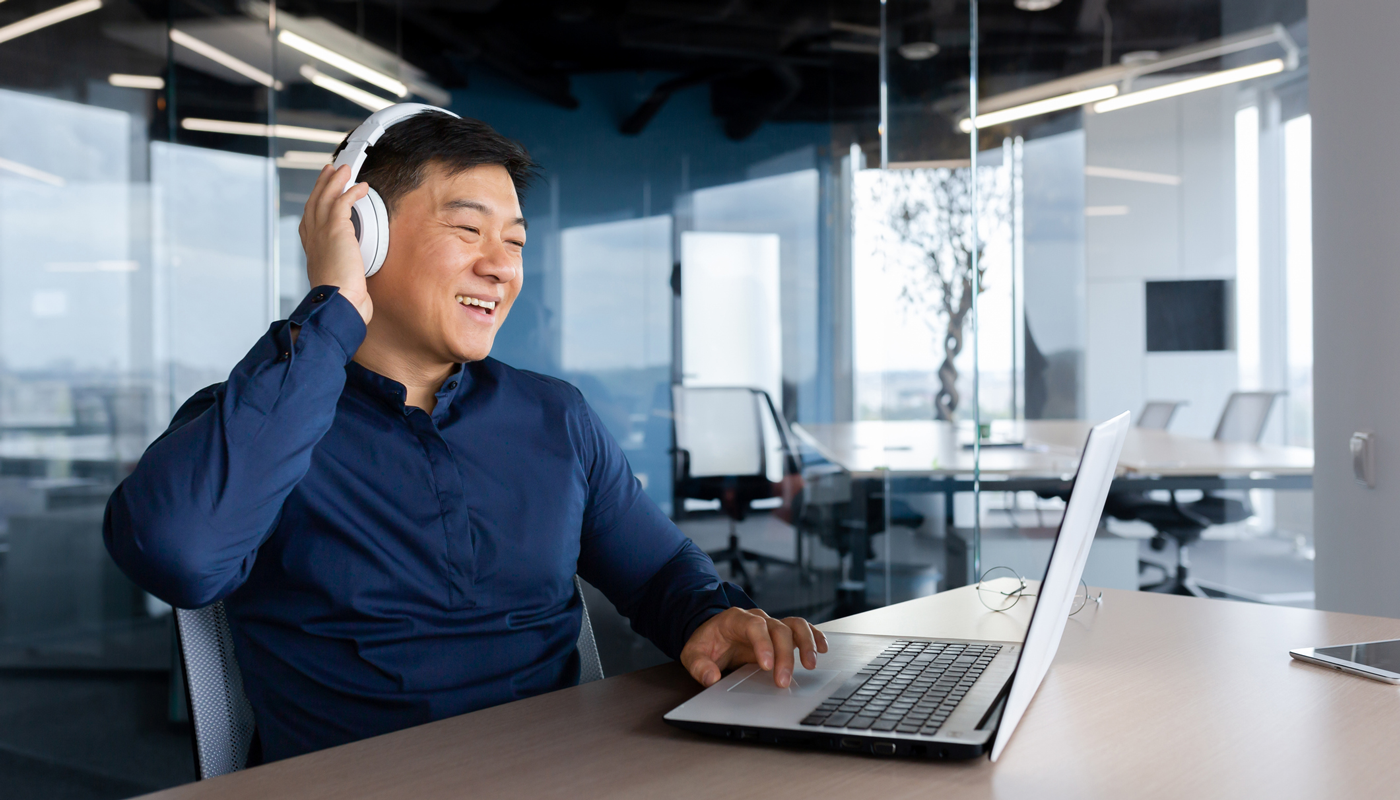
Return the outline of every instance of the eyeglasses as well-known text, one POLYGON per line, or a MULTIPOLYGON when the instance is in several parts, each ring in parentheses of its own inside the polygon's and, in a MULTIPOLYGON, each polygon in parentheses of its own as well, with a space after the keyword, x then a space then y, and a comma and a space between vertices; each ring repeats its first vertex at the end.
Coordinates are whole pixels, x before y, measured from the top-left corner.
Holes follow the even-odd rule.
MULTIPOLYGON (((990 610, 1001 612, 1009 610, 1023 597, 1037 597, 1028 591, 1029 587, 1025 579, 1009 567, 994 567, 983 573, 976 586, 979 599, 990 610)), ((1102 591, 1095 596, 1091 596, 1086 583, 1081 579, 1072 603, 1070 615, 1076 614, 1092 601, 1096 605, 1102 605, 1102 591)))

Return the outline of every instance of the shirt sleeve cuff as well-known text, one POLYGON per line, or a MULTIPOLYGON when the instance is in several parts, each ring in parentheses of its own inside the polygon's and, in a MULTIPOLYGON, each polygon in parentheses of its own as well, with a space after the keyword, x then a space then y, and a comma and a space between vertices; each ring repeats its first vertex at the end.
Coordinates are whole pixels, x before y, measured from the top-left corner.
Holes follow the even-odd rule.
POLYGON ((289 317, 289 322, 302 328, 299 339, 312 335, 322 334, 335 342, 343 350, 345 363, 349 362, 365 338, 367 329, 363 318, 353 304, 340 293, 338 287, 330 285, 313 287, 289 317))

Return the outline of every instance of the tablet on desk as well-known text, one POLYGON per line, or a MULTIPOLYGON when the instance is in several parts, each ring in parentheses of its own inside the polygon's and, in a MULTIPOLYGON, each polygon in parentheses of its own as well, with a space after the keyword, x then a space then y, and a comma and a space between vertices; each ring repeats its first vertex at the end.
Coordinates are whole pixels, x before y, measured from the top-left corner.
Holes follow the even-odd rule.
POLYGON ((1289 651, 1290 655, 1296 659, 1389 683, 1400 683, 1400 640, 1379 641, 1314 648, 1302 648, 1289 651))

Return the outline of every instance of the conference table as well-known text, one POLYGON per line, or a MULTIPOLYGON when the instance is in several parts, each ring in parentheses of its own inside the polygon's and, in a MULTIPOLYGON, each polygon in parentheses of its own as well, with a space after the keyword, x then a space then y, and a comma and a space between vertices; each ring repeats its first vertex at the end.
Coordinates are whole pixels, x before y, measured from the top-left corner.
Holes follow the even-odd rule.
MULTIPOLYGON (((977 488, 989 492, 1034 491, 1046 496, 1067 494, 1092 423, 1079 420, 996 420, 978 454, 970 446, 971 430, 960 432, 954 423, 933 420, 879 421, 791 425, 801 446, 832 464, 849 482, 849 501, 854 509, 873 508, 866 500, 885 494, 943 493, 950 529, 952 520, 952 495, 977 488)), ((1110 491, 1119 492, 1196 489, 1205 491, 1263 489, 1292 490, 1312 488, 1313 450, 1306 448, 1197 438, 1164 431, 1130 427, 1110 491)), ((865 560, 853 558, 844 592, 864 597, 865 560)), ((863 519, 853 526, 852 553, 865 551, 867 531, 884 527, 875 520, 863 519)))
MULTIPOLYGON (((157 793, 164 800, 214 800, 218 798, 710 798, 1003 798, 1307 798, 1392 796, 1400 782, 1400 762, 1391 753, 1400 736, 1400 688, 1293 661, 1289 648, 1400 637, 1400 620, 1107 589, 1102 603, 1070 618, 1056 659, 1000 760, 918 761, 730 742, 671 728, 662 715, 700 690, 674 662, 157 793)), ((969 586, 822 624, 823 630, 855 633, 1002 640, 1023 638, 1032 606, 1024 601, 1003 614, 984 609, 969 586)))

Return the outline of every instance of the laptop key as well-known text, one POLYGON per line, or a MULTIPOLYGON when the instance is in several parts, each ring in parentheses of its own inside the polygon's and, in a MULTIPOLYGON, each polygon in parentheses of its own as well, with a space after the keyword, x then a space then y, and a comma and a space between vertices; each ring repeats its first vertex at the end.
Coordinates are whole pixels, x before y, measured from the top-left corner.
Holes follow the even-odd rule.
POLYGON ((835 692, 828 696, 828 699, 843 700, 854 694, 863 686, 868 676, 858 675, 846 680, 835 692))
POLYGON ((816 714, 814 713, 803 719, 800 723, 801 725, 812 726, 820 726, 827 720, 828 716, 823 714, 816 714))
POLYGON ((855 716, 847 712, 839 712, 830 716, 821 724, 825 727, 843 727, 855 716))
POLYGON ((861 717, 857 717, 845 725, 848 728, 862 730, 870 728, 876 721, 876 717, 861 717))
POLYGON ((880 720, 871 726, 872 730, 884 732, 895 730, 897 726, 897 722, 892 720, 880 720))

